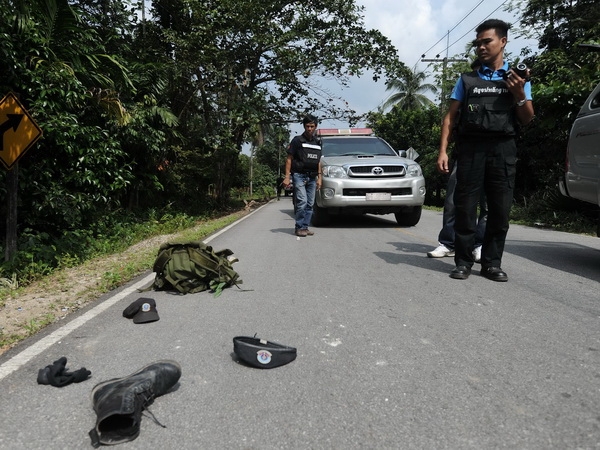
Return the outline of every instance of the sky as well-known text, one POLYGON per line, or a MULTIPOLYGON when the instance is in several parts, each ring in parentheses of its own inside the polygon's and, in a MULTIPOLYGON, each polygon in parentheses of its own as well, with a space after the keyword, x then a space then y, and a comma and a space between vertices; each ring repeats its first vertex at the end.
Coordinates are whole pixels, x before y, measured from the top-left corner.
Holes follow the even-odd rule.
MULTIPOLYGON (((518 29, 518 21, 514 14, 504 11, 504 5, 508 4, 509 0, 356 0, 356 4, 364 6, 364 20, 366 29, 376 29, 389 38, 397 49, 401 61, 411 68, 416 67, 419 71, 430 70, 427 62, 421 62, 423 53, 427 59, 452 57, 465 51, 465 43, 475 38, 474 28, 483 21, 489 18, 498 18, 513 24, 518 29)), ((348 101, 350 107, 360 113, 377 110, 392 93, 385 90, 384 80, 375 81, 367 74, 359 78, 353 78, 350 87, 342 89, 332 84, 330 88, 348 101)), ((519 40, 510 31, 507 50, 518 56, 522 47, 535 47, 536 43, 532 41, 519 40)), ((347 123, 323 120, 318 127, 325 128, 349 127, 347 123)), ((302 133, 302 126, 291 126, 292 134, 302 133)))

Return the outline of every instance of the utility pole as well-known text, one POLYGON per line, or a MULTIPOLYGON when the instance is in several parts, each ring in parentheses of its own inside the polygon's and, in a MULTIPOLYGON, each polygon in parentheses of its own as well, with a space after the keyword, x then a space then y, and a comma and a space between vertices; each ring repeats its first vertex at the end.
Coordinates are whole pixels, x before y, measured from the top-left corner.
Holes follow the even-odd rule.
POLYGON ((142 36, 145 37, 146 20, 145 7, 145 1, 147 0, 142 0, 141 4, 142 22, 142 36))
POLYGON ((18 200, 17 196, 18 188, 18 162, 13 165, 12 170, 9 170, 6 177, 7 199, 6 224, 6 243, 4 260, 7 262, 12 261, 17 251, 17 204, 18 200))
POLYGON ((445 57, 440 59, 438 54, 435 59, 426 59, 424 58, 420 60, 423 62, 442 62, 442 74, 440 107, 441 111, 443 109, 445 97, 445 85, 444 81, 446 80, 446 74, 448 62, 468 62, 468 59, 455 58, 451 58, 445 57))
POLYGON ((441 59, 439 54, 433 59, 426 59, 424 53, 421 58, 421 62, 427 62, 442 63, 442 76, 440 102, 440 112, 443 118, 444 115, 445 87, 446 74, 448 62, 468 62, 468 60, 463 58, 448 58, 449 40, 449 30, 447 33, 447 37, 446 56, 441 59))
POLYGON ((250 199, 252 199, 253 193, 253 162, 255 150, 255 146, 254 143, 251 147, 250 155, 249 174, 249 195, 250 199))

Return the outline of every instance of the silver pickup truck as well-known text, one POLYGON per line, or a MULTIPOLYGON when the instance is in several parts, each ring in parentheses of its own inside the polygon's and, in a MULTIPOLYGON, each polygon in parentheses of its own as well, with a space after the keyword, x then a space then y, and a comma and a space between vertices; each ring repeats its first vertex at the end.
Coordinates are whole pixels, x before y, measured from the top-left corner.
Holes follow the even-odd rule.
POLYGON ((397 152, 383 139, 374 135, 370 128, 352 128, 350 129, 321 129, 317 131, 322 143, 322 187, 317 193, 313 209, 312 224, 316 226, 326 226, 333 215, 356 214, 394 214, 398 224, 402 226, 414 226, 419 222, 426 192, 425 183, 421 168, 414 160, 408 158, 405 150, 397 152))
MULTIPOLYGON (((564 179, 559 179, 559 188, 563 195, 587 202, 600 206, 600 82, 589 96, 581 108, 571 129, 568 143, 566 159, 566 168, 564 179)), ((600 236, 600 216, 597 235, 600 236)))

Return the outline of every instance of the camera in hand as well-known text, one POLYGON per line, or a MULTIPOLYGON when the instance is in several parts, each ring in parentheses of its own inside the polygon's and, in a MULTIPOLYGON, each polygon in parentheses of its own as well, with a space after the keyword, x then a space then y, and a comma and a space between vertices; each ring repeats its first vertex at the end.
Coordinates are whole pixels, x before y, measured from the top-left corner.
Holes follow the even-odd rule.
MULTIPOLYGON (((515 73, 526 81, 527 81, 531 80, 527 73, 528 69, 526 64, 522 63, 518 63, 513 67, 509 67, 510 70, 515 73)), ((509 72, 508 71, 503 75, 503 79, 508 79, 509 72)))

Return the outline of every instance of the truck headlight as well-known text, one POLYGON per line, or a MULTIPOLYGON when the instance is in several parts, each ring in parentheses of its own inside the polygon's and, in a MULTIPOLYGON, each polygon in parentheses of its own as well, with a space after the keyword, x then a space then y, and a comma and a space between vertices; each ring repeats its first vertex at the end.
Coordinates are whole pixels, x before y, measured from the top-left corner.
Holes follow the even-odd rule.
POLYGON ((323 176, 327 177, 336 178, 347 178, 347 174, 345 169, 341 166, 325 166, 323 169, 323 176))
POLYGON ((407 174, 414 177, 423 175, 422 174, 422 172, 421 167, 417 164, 412 164, 407 166, 407 174))

